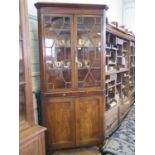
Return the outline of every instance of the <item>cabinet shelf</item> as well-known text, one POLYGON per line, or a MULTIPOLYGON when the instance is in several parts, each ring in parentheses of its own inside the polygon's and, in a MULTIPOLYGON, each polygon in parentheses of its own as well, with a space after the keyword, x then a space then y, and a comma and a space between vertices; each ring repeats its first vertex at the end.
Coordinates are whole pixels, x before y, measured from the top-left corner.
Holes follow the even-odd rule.
POLYGON ((129 71, 129 69, 125 69, 127 68, 118 70, 111 71, 107 71, 106 74, 107 75, 109 75, 119 73, 129 71))
MULTIPOLYGON (((58 49, 63 48, 70 48, 72 47, 67 45, 65 46, 62 45, 58 46, 59 45, 53 47, 58 49)), ((45 46, 45 48, 52 48, 52 46, 45 46)))
POLYGON ((116 51, 119 49, 117 48, 112 47, 111 50, 116 51))
POLYGON ((108 89, 110 89, 116 86, 114 85, 110 86, 108 86, 108 89))
POLYGON ((106 46, 106 49, 111 49, 111 47, 110 46, 106 46))
POLYGON ((115 84, 118 85, 122 84, 122 82, 118 82, 118 83, 115 84))
POLYGON ((130 68, 135 68, 135 65, 131 65, 133 66, 130 66, 130 68))
POLYGON ((19 82, 19 85, 24 85, 28 82, 19 82))
POLYGON ((112 79, 110 80, 106 80, 105 83, 108 83, 114 81, 116 79, 112 79))
POLYGON ((107 70, 106 75, 116 74, 118 72, 115 70, 111 70, 113 71, 108 71, 107 70))
POLYGON ((123 53, 127 53, 129 51, 127 50, 122 50, 123 53))
POLYGON ((111 55, 106 55, 106 57, 111 57, 111 55))
POLYGON ((73 68, 51 68, 50 71, 62 71, 71 70, 73 68))
POLYGON ((111 62, 113 63, 108 63, 108 65, 116 65, 116 62, 111 62))
POLYGON ((80 67, 82 68, 78 68, 78 70, 90 70, 88 69, 94 70, 92 69, 97 70, 102 69, 99 67, 80 67))
POLYGON ((129 69, 125 68, 123 69, 121 69, 116 72, 119 73, 129 71, 129 69))

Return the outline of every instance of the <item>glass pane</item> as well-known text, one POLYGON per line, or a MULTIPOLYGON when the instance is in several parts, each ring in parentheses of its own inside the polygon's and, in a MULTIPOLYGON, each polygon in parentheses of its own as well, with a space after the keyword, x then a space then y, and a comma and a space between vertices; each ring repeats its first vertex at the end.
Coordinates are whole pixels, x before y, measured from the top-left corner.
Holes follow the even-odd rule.
POLYGON ((24 63, 23 54, 23 40, 22 36, 21 25, 19 25, 19 117, 20 121, 22 121, 26 120, 26 105, 25 92, 26 94, 25 89, 26 84, 25 79, 24 63))
POLYGON ((20 85, 19 88, 19 114, 20 118, 19 116, 20 121, 22 121, 26 120, 26 103, 25 92, 26 94, 25 89, 25 85, 20 85))
POLYGON ((71 23, 70 25, 71 18, 67 16, 60 17, 54 16, 45 16, 44 19, 45 39, 45 46, 46 60, 46 64, 47 76, 46 74, 47 79, 47 83, 48 89, 67 88, 71 88, 71 69, 72 71, 71 62, 71 23))
POLYGON ((101 17, 79 17, 81 16, 77 17, 77 45, 78 69, 78 87, 82 88, 83 87, 93 87, 100 86, 101 84, 101 39, 101 17))

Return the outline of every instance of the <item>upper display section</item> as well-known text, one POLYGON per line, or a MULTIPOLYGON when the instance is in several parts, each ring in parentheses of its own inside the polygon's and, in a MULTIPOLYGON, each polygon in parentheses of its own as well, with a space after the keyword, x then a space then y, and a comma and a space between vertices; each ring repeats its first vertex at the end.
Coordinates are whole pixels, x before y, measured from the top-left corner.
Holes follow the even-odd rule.
POLYGON ((41 81, 42 85, 41 87, 43 92, 59 92, 63 91, 83 89, 92 90, 104 90, 104 51, 106 22, 106 14, 107 5, 68 4, 50 3, 38 3, 35 4, 38 9, 39 40, 40 57, 41 69, 41 81))
POLYGON ((101 61, 103 49, 102 47, 101 36, 102 20, 101 16, 75 16, 59 15, 53 16, 45 15, 43 19, 44 27, 43 25, 44 39, 44 47, 45 55, 44 53, 45 58, 44 62, 46 63, 45 66, 46 73, 45 78, 47 90, 56 89, 63 89, 76 87, 80 88, 91 87, 101 87, 101 68, 102 70, 101 61))

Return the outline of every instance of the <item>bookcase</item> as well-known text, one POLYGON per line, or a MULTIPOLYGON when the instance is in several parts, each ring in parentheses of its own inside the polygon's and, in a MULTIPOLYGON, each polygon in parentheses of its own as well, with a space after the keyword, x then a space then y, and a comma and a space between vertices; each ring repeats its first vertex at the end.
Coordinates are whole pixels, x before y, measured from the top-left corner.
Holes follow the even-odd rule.
POLYGON ((49 153, 55 149, 72 148, 83 146, 89 146, 93 145, 102 146, 104 135, 104 122, 105 104, 104 100, 105 84, 105 71, 104 62, 105 40, 106 18, 106 10, 109 8, 105 5, 74 4, 56 3, 40 3, 42 2, 34 4, 37 8, 38 14, 39 42, 41 76, 42 116, 42 125, 47 127, 46 137, 47 151, 49 153))
POLYGON ((46 136, 47 152, 49 153, 54 150, 60 149, 94 145, 101 146, 106 136, 108 136, 119 124, 130 109, 131 99, 133 102, 133 94, 131 93, 134 89, 133 85, 134 75, 131 64, 134 64, 134 59, 130 57, 133 52, 133 48, 134 37, 121 30, 106 23, 106 12, 108 8, 106 5, 100 5, 53 3, 43 3, 40 2, 35 4, 38 13, 39 47, 41 76, 41 95, 42 101, 41 105, 42 117, 42 125, 47 128, 46 136))
POLYGON ((19 32, 19 154, 22 155, 45 155, 45 140, 44 135, 46 128, 35 124, 34 119, 34 113, 32 97, 32 84, 31 71, 30 52, 29 39, 28 18, 27 5, 27 1, 25 0, 20 0, 19 3, 19 32))
POLYGON ((106 106, 105 119, 105 134, 107 138, 115 129, 116 129, 123 119, 129 110, 131 105, 134 103, 134 94, 135 86, 134 88, 135 72, 135 49, 134 36, 125 32, 126 31, 121 29, 117 26, 114 26, 110 24, 107 24, 106 31, 106 40, 105 69, 105 86, 106 90, 105 101, 106 106))

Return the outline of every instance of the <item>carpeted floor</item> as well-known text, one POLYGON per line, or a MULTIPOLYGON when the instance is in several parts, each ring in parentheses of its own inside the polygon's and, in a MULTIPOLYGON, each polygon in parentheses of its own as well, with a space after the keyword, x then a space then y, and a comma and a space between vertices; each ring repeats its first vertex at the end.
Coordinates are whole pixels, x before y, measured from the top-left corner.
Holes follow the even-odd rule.
POLYGON ((135 155, 135 106, 133 106, 127 116, 121 124, 121 125, 118 129, 108 140, 105 146, 104 145, 104 150, 111 151, 115 153, 117 155, 135 155))
MULTIPOLYGON (((103 150, 113 152, 113 154, 118 155, 135 155, 135 106, 133 106, 127 116, 121 124, 121 125, 115 133, 107 140, 106 144, 103 148, 103 150)), ((82 148, 66 150, 58 151, 53 154, 54 155, 101 155, 97 147, 90 147, 86 148, 82 148)), ((109 155, 111 155, 110 153, 109 155)))

